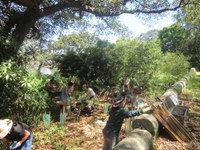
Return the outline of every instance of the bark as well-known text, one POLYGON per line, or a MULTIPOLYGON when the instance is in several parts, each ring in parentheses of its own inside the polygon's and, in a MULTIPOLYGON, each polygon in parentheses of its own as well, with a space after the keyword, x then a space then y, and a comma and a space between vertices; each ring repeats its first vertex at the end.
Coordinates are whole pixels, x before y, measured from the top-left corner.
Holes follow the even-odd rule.
POLYGON ((134 129, 130 134, 116 145, 113 150, 151 150, 153 149, 152 136, 147 130, 141 129, 134 129))
POLYGON ((1 36, 3 35, 3 38, 1 37, 0 48, 1 49, 0 54, 1 60, 4 56, 6 60, 10 57, 15 56, 17 53, 26 36, 31 30, 31 29, 39 19, 53 14, 59 11, 66 9, 72 9, 76 8, 76 11, 87 12, 96 16, 103 17, 109 17, 118 16, 124 13, 135 14, 142 13, 147 14, 158 13, 175 10, 188 4, 183 0, 178 0, 177 5, 167 6, 162 8, 152 9, 150 5, 148 9, 144 7, 142 2, 138 1, 131 2, 134 4, 137 4, 139 7, 134 8, 131 10, 122 9, 125 7, 120 7, 120 3, 117 8, 112 7, 112 2, 108 3, 109 7, 104 7, 102 3, 102 5, 95 4, 91 5, 90 3, 84 3, 81 1, 74 1, 70 0, 60 1, 56 4, 50 3, 49 2, 50 6, 42 0, 13 0, 7 1, 9 0, 2 0, 5 8, 12 3, 16 5, 17 4, 23 6, 28 9, 24 12, 15 10, 10 10, 8 15, 4 18, 9 20, 5 23, 4 30, 1 34, 1 36), (38 6, 42 5, 42 7, 38 6), (9 41, 9 43, 5 42, 9 41))
POLYGON ((156 138, 158 134, 159 124, 156 118, 151 114, 143 114, 139 116, 134 118, 134 120, 132 124, 132 128, 134 129, 139 128, 145 129, 149 132, 150 132, 153 137, 156 138))
POLYGON ((165 92, 161 98, 161 99, 163 103, 167 108, 169 110, 170 110, 175 106, 179 104, 179 100, 178 98, 182 92, 183 89, 186 85, 188 81, 191 77, 191 75, 189 74, 185 76, 181 79, 181 80, 177 82, 173 85, 165 92))

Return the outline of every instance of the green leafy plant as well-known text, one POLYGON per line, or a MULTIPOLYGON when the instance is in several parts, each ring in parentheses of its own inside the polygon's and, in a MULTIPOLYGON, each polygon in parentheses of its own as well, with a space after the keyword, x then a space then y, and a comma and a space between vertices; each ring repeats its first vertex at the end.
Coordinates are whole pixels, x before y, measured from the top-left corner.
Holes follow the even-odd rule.
POLYGON ((42 117, 42 113, 45 112, 48 106, 47 104, 48 98, 46 91, 42 90, 43 84, 41 79, 37 76, 35 72, 29 72, 29 73, 25 70, 23 66, 19 66, 15 61, 10 60, 1 64, 0 65, 0 84, 2 85, 0 88, 1 92, 0 95, 1 99, 0 110, 0 117, 4 118, 7 117, 11 118, 15 120, 19 120, 27 122, 29 124, 37 123, 41 118, 42 117))

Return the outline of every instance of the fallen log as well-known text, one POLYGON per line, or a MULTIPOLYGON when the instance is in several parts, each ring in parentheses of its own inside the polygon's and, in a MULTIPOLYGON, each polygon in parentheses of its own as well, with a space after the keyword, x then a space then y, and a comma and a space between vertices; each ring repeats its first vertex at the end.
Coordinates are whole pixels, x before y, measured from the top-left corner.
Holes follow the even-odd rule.
POLYGON ((169 110, 176 105, 178 105, 178 103, 176 99, 177 99, 182 92, 183 88, 186 86, 187 82, 191 77, 191 75, 189 74, 185 76, 179 81, 174 84, 162 95, 161 99, 163 103, 167 108, 169 110))
POLYGON ((156 138, 158 134, 159 124, 156 118, 151 114, 143 114, 139 116, 134 118, 134 120, 132 124, 132 128, 134 129, 138 128, 145 129, 149 132, 151 133, 155 140, 155 138, 156 138))
POLYGON ((114 150, 152 150, 153 148, 153 140, 152 136, 147 130, 143 129, 137 129, 139 128, 135 129, 128 134, 126 138, 125 138, 116 145, 113 149, 114 150))

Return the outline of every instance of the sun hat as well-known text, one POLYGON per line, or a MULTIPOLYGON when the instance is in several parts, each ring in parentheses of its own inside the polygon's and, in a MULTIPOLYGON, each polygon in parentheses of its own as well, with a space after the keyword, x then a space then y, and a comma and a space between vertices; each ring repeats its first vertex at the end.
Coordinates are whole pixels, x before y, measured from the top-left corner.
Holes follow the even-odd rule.
POLYGON ((115 98, 113 103, 113 107, 119 107, 122 102, 124 101, 124 97, 118 96, 120 97, 115 98))
POLYGON ((8 134, 11 129, 13 124, 12 120, 8 119, 2 119, 4 120, 0 120, 0 139, 2 139, 8 134))

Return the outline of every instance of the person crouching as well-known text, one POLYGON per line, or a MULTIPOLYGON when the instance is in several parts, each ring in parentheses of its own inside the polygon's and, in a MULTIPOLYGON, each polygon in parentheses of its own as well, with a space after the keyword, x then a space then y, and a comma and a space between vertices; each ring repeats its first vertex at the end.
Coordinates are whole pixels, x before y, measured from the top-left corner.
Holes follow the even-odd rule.
POLYGON ((32 141, 33 137, 31 129, 28 125, 22 122, 13 122, 12 120, 8 119, 4 119, 0 120, 0 140, 3 141, 3 150, 7 150, 9 140, 10 141, 14 143, 10 146, 10 148, 12 150, 30 150, 31 148, 32 141))

